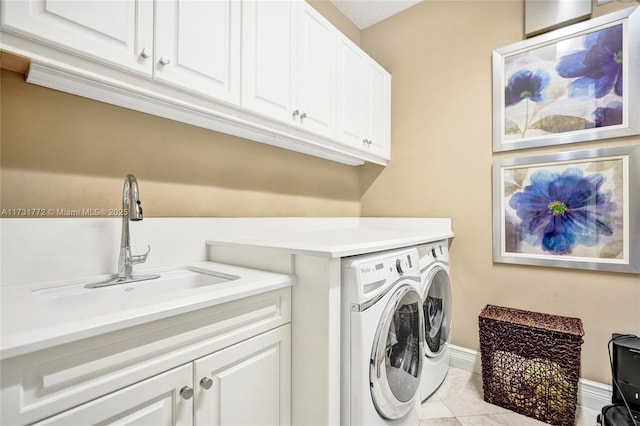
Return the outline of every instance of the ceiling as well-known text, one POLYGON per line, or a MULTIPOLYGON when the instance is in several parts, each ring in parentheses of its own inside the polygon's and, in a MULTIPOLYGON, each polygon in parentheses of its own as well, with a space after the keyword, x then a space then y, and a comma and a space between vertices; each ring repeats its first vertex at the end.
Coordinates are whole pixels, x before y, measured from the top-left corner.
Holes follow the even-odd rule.
POLYGON ((423 0, 330 0, 335 6, 361 30, 362 30, 383 20, 422 1, 423 0))

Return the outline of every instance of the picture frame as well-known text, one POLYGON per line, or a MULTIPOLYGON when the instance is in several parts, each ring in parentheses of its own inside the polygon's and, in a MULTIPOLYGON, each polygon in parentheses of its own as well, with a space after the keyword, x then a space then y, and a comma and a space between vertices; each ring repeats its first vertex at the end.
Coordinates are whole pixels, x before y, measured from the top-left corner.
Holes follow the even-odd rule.
POLYGON ((640 144, 627 146, 567 152, 497 160, 493 164, 493 262, 640 274, 640 196, 640 144))
POLYGON ((587 141, 640 134, 640 22, 640 5, 546 33, 494 51, 492 56, 493 74, 493 152, 497 152, 587 141))

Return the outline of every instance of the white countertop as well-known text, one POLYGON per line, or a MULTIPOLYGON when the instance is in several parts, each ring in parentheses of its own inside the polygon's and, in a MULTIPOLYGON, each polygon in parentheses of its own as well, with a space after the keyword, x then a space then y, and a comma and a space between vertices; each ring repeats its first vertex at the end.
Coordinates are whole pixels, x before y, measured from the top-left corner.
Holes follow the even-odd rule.
MULTIPOLYGON (((153 247, 146 265, 155 270, 172 265, 198 265, 243 278, 228 283, 146 298, 119 305, 111 303, 85 305, 80 302, 64 309, 34 298, 33 289, 44 283, 48 286, 93 281, 100 277, 107 278, 117 267, 121 220, 116 218, 58 219, 0 219, 2 234, 1 266, 0 360, 6 358, 207 307, 291 285, 292 276, 207 262, 206 244, 242 247, 256 247, 291 253, 337 258, 392 249, 453 238, 450 218, 352 218, 148 218, 131 227, 134 254, 144 252, 145 244, 153 247)), ((135 267, 136 273, 144 273, 143 264, 135 267)))
MULTIPOLYGON (((101 296, 117 287, 123 290, 129 286, 133 292, 137 283, 83 290, 83 283, 100 281, 111 276, 105 275, 84 278, 71 281, 39 284, 31 286, 9 286, 1 289, 1 336, 0 359, 5 359, 58 345, 149 322, 290 286, 294 283, 291 276, 211 262, 199 262, 183 265, 239 278, 219 284, 213 284, 197 288, 136 298, 128 300, 124 297, 116 300, 101 296), (89 303, 70 306, 40 299, 36 295, 38 290, 53 287, 69 289, 69 293, 80 291, 89 291, 96 294, 89 303)), ((153 271, 162 273, 176 267, 154 268, 153 271)), ((140 268, 135 271, 140 274, 150 272, 140 268)))
POLYGON ((447 218, 325 218, 318 220, 302 218, 259 219, 260 226, 253 226, 249 223, 244 223, 238 226, 229 226, 224 229, 217 230, 216 234, 207 238, 207 245, 246 246, 274 249, 291 253, 322 256, 336 258, 387 250, 447 239, 454 236, 451 227, 451 220, 447 218))

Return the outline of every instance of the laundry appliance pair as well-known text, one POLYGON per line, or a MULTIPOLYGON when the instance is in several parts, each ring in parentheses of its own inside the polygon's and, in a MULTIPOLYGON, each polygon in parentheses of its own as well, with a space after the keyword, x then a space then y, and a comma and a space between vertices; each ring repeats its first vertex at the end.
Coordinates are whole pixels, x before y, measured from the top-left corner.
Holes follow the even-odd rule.
POLYGON ((418 425, 421 402, 434 392, 445 378, 448 369, 451 316, 451 295, 449 277, 447 239, 413 247, 350 257, 342 260, 341 305, 341 423, 345 425, 390 426, 418 425))

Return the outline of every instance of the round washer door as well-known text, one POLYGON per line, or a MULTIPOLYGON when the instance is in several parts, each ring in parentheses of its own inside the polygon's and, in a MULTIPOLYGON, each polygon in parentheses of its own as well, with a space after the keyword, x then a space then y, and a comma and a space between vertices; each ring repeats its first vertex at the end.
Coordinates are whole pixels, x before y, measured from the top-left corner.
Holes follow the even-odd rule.
POLYGON ((451 296, 449 274, 442 266, 435 266, 428 274, 423 285, 424 286, 423 303, 425 347, 425 354, 430 357, 435 357, 447 348, 450 336, 451 314, 451 296))
POLYGON ((402 418, 414 407, 414 398, 418 393, 423 361, 423 351, 422 347, 423 335, 422 300, 419 293, 410 285, 404 284, 397 289, 389 301, 384 311, 376 332, 371 354, 370 373, 371 394, 374 405, 381 416, 391 420, 402 418))

